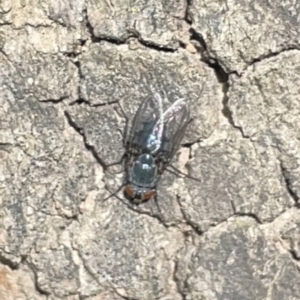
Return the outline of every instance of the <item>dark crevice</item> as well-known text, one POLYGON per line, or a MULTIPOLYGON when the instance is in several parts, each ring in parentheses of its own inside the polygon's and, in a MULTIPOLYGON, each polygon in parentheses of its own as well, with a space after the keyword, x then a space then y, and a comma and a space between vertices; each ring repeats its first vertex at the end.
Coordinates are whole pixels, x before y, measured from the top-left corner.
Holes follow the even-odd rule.
POLYGON ((232 113, 228 105, 229 98, 228 93, 230 87, 229 80, 229 76, 232 74, 238 75, 236 71, 231 72, 231 73, 227 73, 216 58, 210 57, 207 52, 207 46, 205 41, 202 35, 195 30, 196 29, 191 28, 190 31, 191 36, 190 40, 196 41, 199 45, 197 49, 201 56, 201 61, 214 70, 216 77, 218 81, 222 86, 223 95, 222 106, 223 106, 221 111, 223 115, 231 126, 236 129, 240 132, 243 138, 249 138, 243 131, 241 127, 235 124, 233 118, 232 113))
POLYGON ((138 41, 144 46, 150 49, 163 52, 172 53, 174 53, 178 50, 170 47, 160 45, 150 42, 144 40, 139 37, 137 37, 138 41))
POLYGON ((139 32, 133 28, 127 30, 127 34, 123 37, 122 38, 104 35, 95 36, 94 29, 93 27, 88 19, 87 12, 87 10, 84 10, 85 21, 86 27, 90 35, 92 43, 99 43, 103 41, 104 41, 108 42, 112 44, 119 45, 127 44, 130 38, 135 38, 144 46, 150 49, 157 50, 155 51, 171 52, 175 52, 178 50, 171 47, 165 46, 160 45, 152 42, 143 40, 139 32))
POLYGON ((76 66, 78 70, 80 80, 81 79, 85 78, 84 77, 81 70, 81 65, 80 61, 77 61, 73 62, 75 66, 76 66))
POLYGON ((80 39, 79 41, 79 45, 82 47, 86 45, 86 41, 87 43, 88 39, 80 39))
POLYGON ((295 50, 300 50, 300 47, 295 45, 291 46, 288 46, 287 48, 279 50, 279 51, 274 52, 270 52, 252 60, 248 65, 250 66, 258 62, 260 62, 266 59, 274 57, 279 55, 284 52, 295 50))
MULTIPOLYGON (((76 67, 78 71, 79 79, 79 83, 77 89, 78 97, 80 98, 77 100, 81 99, 82 99, 81 90, 81 82, 84 78, 84 77, 81 70, 81 65, 80 61, 73 61, 73 62, 76 67)), ((74 101, 75 103, 76 101, 76 100, 74 101)))
POLYGON ((70 220, 71 222, 69 225, 68 223, 68 227, 73 221, 75 221, 79 223, 79 214, 81 213, 76 213, 78 214, 74 214, 70 216, 65 214, 61 215, 61 216, 67 220, 70 220))
POLYGON ((107 101, 109 102, 102 103, 92 104, 87 100, 83 98, 79 98, 69 104, 72 106, 75 105, 87 105, 91 107, 96 107, 110 105, 116 104, 120 101, 119 100, 107 101))
POLYGON ((38 100, 39 102, 48 103, 58 103, 64 101, 64 100, 69 98, 69 96, 63 96, 57 99, 52 99, 38 100))
POLYGON ((226 84, 228 84, 229 76, 228 72, 227 74, 226 72, 216 59, 212 58, 202 58, 202 61, 206 63, 209 67, 213 69, 217 78, 219 83, 226 84))
MULTIPOLYGON (((184 148, 190 148, 190 153, 191 151, 191 147, 196 144, 201 142, 204 140, 200 137, 196 139, 196 140, 184 143, 183 142, 180 146, 184 148)), ((189 124, 193 122, 195 119, 196 118, 191 118, 189 121, 189 122, 187 126, 188 129, 189 124)))
POLYGON ((182 300, 186 300, 186 296, 184 292, 181 290, 180 285, 180 280, 178 280, 176 274, 177 276, 178 268, 178 262, 176 259, 174 262, 174 267, 173 278, 172 278, 176 286, 177 292, 181 297, 182 300))
POLYGON ((79 61, 72 61, 73 63, 76 67, 78 71, 80 81, 78 87, 77 86, 78 99, 75 100, 68 104, 71 105, 80 105, 84 104, 94 107, 102 106, 114 104, 118 102, 118 100, 111 101, 103 103, 96 104, 92 104, 87 100, 82 97, 81 86, 81 81, 84 79, 84 75, 82 73, 81 66, 81 62, 79 61))
MULTIPOLYGON (((83 53, 80 51, 69 51, 67 52, 63 52, 63 55, 69 58, 74 59, 83 53)), ((87 40, 80 40, 78 45, 81 47, 83 47, 85 44, 87 40)))
POLYGON ((69 104, 72 106, 73 105, 80 105, 85 104, 90 105, 90 102, 83 98, 79 98, 69 104))
POLYGON ((115 293, 121 298, 125 300, 139 300, 141 299, 130 297, 124 296, 121 294, 115 289, 115 293))
POLYGON ((204 140, 200 138, 196 140, 191 142, 188 142, 181 144, 181 147, 186 148, 190 148, 194 145, 198 143, 200 143, 204 140))
POLYGON ((288 251, 290 254, 293 260, 297 261, 298 263, 300 260, 300 258, 294 250, 288 249, 288 251))
POLYGON ((263 224, 263 223, 256 214, 253 213, 239 212, 236 210, 236 207, 233 201, 231 201, 231 205, 233 212, 233 216, 242 217, 248 217, 254 220, 255 222, 259 224, 263 224))
POLYGON ((198 48, 196 45, 196 48, 200 54, 202 54, 207 50, 207 46, 205 41, 202 35, 198 33, 195 29, 192 28, 191 27, 189 31, 190 35, 190 41, 196 41, 197 45, 198 43, 198 48))
POLYGON ((77 67, 79 76, 80 82, 77 88, 77 91, 79 98, 70 103, 69 105, 80 105, 84 104, 88 105, 92 107, 104 106, 118 103, 118 100, 109 101, 104 103, 92 104, 87 100, 82 97, 81 88, 81 82, 84 78, 84 75, 82 74, 81 65, 80 61, 73 61, 74 65, 77 67))
POLYGON ((27 22, 21 27, 18 28, 20 31, 22 27, 23 29, 23 26, 27 26, 33 28, 37 29, 40 28, 51 28, 52 25, 48 24, 32 24, 27 22))
POLYGON ((234 128, 238 130, 241 134, 243 138, 249 138, 249 136, 245 135, 245 134, 240 126, 237 126, 234 122, 233 118, 232 113, 228 105, 229 98, 228 96, 229 86, 230 88, 229 82, 224 82, 222 87, 223 95, 224 95, 223 97, 222 104, 223 106, 221 111, 223 115, 227 120, 230 125, 234 128))
POLYGON ((91 35, 91 41, 94 43, 99 43, 103 41, 107 42, 111 44, 117 45, 121 45, 126 44, 127 40, 128 39, 120 39, 115 37, 102 35, 98 36, 92 35, 94 34, 90 32, 92 31, 89 31, 91 35))
POLYGON ((205 231, 200 230, 193 222, 188 219, 186 215, 180 202, 180 197, 178 194, 176 197, 181 213, 186 224, 190 226, 193 231, 199 236, 202 236, 204 232, 205 231))
POLYGON ((177 292, 181 297, 182 300, 187 300, 187 291, 189 290, 188 287, 188 276, 186 275, 184 280, 182 282, 182 286, 183 288, 180 287, 180 279, 177 278, 178 268, 178 260, 175 260, 174 263, 175 263, 174 267, 173 278, 174 283, 175 281, 177 292))
POLYGON ((19 263, 15 262, 14 262, 11 260, 3 256, 1 252, 0 253, 0 263, 3 265, 7 266, 12 270, 17 270, 19 266, 19 263))
POLYGON ((81 128, 73 121, 71 116, 70 115, 66 110, 65 113, 64 113, 70 126, 78 133, 83 137, 84 144, 87 150, 92 153, 92 154, 95 159, 102 167, 104 171, 107 169, 107 165, 104 162, 98 155, 94 147, 94 146, 88 144, 86 138, 85 134, 83 132, 82 128, 81 128))
POLYGON ((90 22, 88 18, 87 10, 86 8, 83 12, 84 17, 87 30, 93 43, 99 43, 102 41, 106 41, 113 44, 119 45, 124 44, 126 39, 120 39, 115 37, 111 37, 103 36, 99 37, 94 34, 94 29, 90 22))
POLYGON ((9 153, 11 148, 15 146, 19 146, 18 145, 14 145, 10 143, 9 143, 4 142, 0 143, 0 151, 4 151, 8 153, 9 153))
POLYGON ((280 162, 280 167, 283 178, 285 183, 286 189, 291 198, 293 199, 295 203, 297 208, 300 208, 298 201, 299 199, 296 193, 293 191, 290 180, 287 175, 287 171, 285 167, 284 167, 282 162, 280 162))
POLYGON ((81 53, 71 52, 66 52, 64 53, 63 54, 63 55, 69 58, 75 58, 81 53))
POLYGON ((235 212, 233 216, 242 217, 247 217, 253 219, 256 223, 260 224, 264 224, 263 223, 256 214, 252 213, 251 213, 235 212))
POLYGON ((248 139, 251 137, 247 135, 246 135, 243 130, 241 126, 237 126, 234 121, 233 118, 232 113, 228 105, 229 98, 228 95, 228 91, 230 86, 228 82, 225 82, 223 85, 223 89, 222 87, 224 97, 223 98, 222 103, 223 107, 221 111, 223 115, 227 120, 231 126, 239 131, 243 138, 248 139))
POLYGON ((0 27, 9 26, 10 26, 14 23, 13 22, 5 21, 7 22, 2 22, 0 25, 0 27))
POLYGON ((222 90, 224 97, 223 95, 222 106, 223 106, 221 111, 223 115, 231 126, 239 131, 243 138, 249 138, 249 136, 245 135, 241 127, 236 125, 233 119, 232 113, 229 107, 228 102, 229 101, 228 92, 230 87, 229 80, 229 75, 220 64, 217 59, 213 58, 208 58, 204 56, 203 55, 201 60, 214 70, 217 79, 220 84, 222 84, 222 90))
POLYGON ((179 47, 183 49, 186 49, 186 43, 183 42, 179 40, 178 43, 179 43, 179 47))
POLYGON ((29 262, 27 261, 29 260, 25 260, 24 262, 26 266, 30 269, 33 274, 34 279, 34 283, 36 291, 41 295, 49 296, 50 294, 50 293, 44 290, 39 286, 38 282, 38 278, 35 266, 29 262))
POLYGON ((192 0, 186 0, 186 4, 187 4, 184 18, 185 22, 190 25, 192 24, 192 18, 191 18, 189 10, 192 4, 192 0))

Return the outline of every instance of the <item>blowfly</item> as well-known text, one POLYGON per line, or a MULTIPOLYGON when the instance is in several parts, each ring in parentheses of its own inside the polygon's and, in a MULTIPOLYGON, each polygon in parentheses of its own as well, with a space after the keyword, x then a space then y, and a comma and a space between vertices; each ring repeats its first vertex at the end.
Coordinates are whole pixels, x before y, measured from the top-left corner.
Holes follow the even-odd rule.
POLYGON ((126 150, 125 155, 126 182, 124 190, 124 195, 136 204, 147 201, 156 195, 156 189, 158 181, 166 168, 171 161, 178 149, 190 120, 190 116, 188 108, 184 99, 179 99, 172 104, 167 110, 163 111, 162 99, 159 93, 154 93, 143 100, 138 109, 129 128, 125 128, 124 139, 124 145, 126 150))

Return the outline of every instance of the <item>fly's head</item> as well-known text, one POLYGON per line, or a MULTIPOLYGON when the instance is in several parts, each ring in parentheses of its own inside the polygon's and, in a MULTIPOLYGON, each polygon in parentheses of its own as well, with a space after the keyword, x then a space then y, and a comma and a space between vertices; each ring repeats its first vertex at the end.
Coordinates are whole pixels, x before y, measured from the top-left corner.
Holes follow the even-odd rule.
POLYGON ((154 188, 144 188, 136 186, 131 184, 127 184, 124 189, 124 193, 125 197, 131 201, 135 204, 139 204, 147 201, 154 197, 156 193, 156 189, 154 188))
POLYGON ((124 189, 124 193, 125 197, 129 199, 134 203, 138 204, 150 200, 156 193, 156 184, 158 179, 157 172, 157 168, 154 157, 147 153, 145 153, 138 156, 137 160, 128 166, 127 174, 128 176, 128 182, 124 189))

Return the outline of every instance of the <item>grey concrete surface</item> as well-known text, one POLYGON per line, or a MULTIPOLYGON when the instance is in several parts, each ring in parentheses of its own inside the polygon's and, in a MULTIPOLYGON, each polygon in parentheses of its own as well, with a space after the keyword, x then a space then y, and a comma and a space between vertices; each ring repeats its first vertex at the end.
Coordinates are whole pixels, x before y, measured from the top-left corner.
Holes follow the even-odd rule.
POLYGON ((88 0, 3 0, 0 4, 0 300, 108 300, 112 299, 143 300, 299 300, 300 262, 300 213, 299 208, 300 186, 300 61, 299 28, 300 4, 296 1, 273 2, 265 1, 174 0, 170 1, 88 0), (124 181, 124 166, 119 162, 123 154, 122 136, 125 120, 120 105, 130 119, 144 97, 155 91, 164 93, 170 103, 183 96, 189 105, 193 118, 180 149, 171 163, 187 176, 165 171, 159 184, 157 204, 152 200, 136 207, 123 197, 121 192, 114 194, 124 181))

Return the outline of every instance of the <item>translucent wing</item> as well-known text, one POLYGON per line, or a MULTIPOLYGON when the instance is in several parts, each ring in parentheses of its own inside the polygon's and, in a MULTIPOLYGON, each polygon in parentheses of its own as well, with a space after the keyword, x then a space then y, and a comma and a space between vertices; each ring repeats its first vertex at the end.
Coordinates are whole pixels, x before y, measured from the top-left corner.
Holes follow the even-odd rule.
POLYGON ((188 108, 186 104, 183 99, 180 99, 175 102, 164 112, 163 117, 164 127, 162 141, 160 150, 163 154, 164 159, 165 163, 170 162, 175 154, 179 147, 186 130, 186 128, 190 120, 190 116, 188 108))
POLYGON ((163 118, 162 99, 158 93, 149 96, 143 100, 136 113, 132 122, 132 125, 126 137, 125 141, 127 150, 131 151, 133 149, 139 152, 150 152, 148 153, 156 152, 160 148, 163 132, 163 125, 164 127, 163 118))

